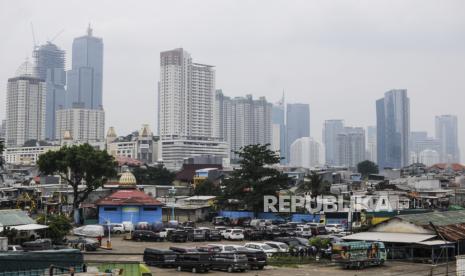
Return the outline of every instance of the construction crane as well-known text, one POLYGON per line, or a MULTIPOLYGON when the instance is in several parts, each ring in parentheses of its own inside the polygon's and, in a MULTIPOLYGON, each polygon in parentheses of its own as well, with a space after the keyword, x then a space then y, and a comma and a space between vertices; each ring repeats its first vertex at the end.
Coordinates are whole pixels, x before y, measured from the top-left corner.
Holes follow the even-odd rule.
POLYGON ((61 30, 51 39, 47 41, 47 42, 51 43, 64 32, 64 29, 61 30))

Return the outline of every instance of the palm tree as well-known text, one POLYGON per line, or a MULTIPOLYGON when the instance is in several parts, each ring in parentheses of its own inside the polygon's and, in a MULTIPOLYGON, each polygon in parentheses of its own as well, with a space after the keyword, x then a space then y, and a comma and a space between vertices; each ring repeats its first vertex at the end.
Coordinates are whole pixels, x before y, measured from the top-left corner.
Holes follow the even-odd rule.
POLYGON ((322 193, 324 186, 323 176, 313 171, 310 174, 305 176, 304 181, 300 184, 299 185, 296 191, 300 193, 301 192, 306 194, 310 192, 310 193, 312 197, 316 197, 322 193))

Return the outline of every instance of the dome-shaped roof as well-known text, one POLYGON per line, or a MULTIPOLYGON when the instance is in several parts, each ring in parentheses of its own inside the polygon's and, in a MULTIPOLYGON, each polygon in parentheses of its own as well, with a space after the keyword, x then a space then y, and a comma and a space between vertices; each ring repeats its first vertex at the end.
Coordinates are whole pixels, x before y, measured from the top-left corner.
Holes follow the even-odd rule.
POLYGON ((131 172, 127 171, 123 173, 122 173, 120 177, 119 182, 120 185, 131 186, 135 186, 137 183, 137 181, 135 177, 131 172))
POLYGON ((33 64, 27 59, 18 67, 18 68, 16 71, 16 76, 18 77, 22 76, 35 77, 36 75, 36 71, 33 64))

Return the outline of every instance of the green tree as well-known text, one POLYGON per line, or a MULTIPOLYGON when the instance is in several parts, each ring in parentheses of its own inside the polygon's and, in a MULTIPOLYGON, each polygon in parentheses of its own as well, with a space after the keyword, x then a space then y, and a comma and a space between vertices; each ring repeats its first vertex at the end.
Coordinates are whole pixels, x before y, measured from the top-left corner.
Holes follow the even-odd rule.
POLYGON ((303 182, 299 184, 298 188, 297 188, 296 192, 301 193, 310 193, 312 197, 316 197, 320 195, 324 192, 325 187, 327 186, 325 181, 323 179, 323 175, 319 174, 316 172, 312 171, 309 175, 306 175, 303 182))
POLYGON ((235 152, 239 158, 240 168, 233 171, 230 177, 224 181, 225 189, 224 197, 228 199, 238 199, 243 201, 248 209, 256 213, 263 210, 263 197, 266 195, 275 195, 282 189, 287 188, 288 181, 288 177, 269 165, 278 164, 281 159, 277 153, 269 149, 269 144, 264 145, 257 144, 245 146, 235 152))
POLYGON ((367 160, 366 160, 357 164, 357 171, 364 177, 366 177, 370 175, 371 174, 375 174, 379 173, 379 170, 377 164, 371 161, 367 160))
POLYGON ((0 236, 7 237, 10 244, 14 244, 15 242, 15 240, 18 234, 18 230, 15 229, 7 226, 6 225, 1 233, 0 231, 0 236))
POLYGON ((219 187, 220 186, 213 183, 213 182, 209 180, 206 180, 196 186, 194 190, 194 194, 197 195, 207 195, 220 196, 221 194, 221 188, 219 187))
POLYGON ((138 184, 155 185, 171 185, 175 178, 176 174, 172 172, 167 169, 162 165, 158 165, 153 167, 151 166, 134 168, 132 172, 136 178, 138 184))
POLYGON ((40 156, 37 164, 41 173, 45 175, 59 175, 66 183, 72 187, 73 193, 73 212, 76 223, 79 223, 78 207, 88 197, 91 192, 100 187, 110 178, 117 176, 116 168, 117 164, 112 157, 104 149, 103 151, 95 149, 88 144, 78 145, 79 146, 63 147, 57 151, 50 151, 40 156))
POLYGON ((37 222, 48 226, 48 228, 44 229, 45 237, 50 238, 55 243, 61 243, 66 236, 72 228, 71 221, 67 216, 63 215, 52 215, 44 216, 46 215, 41 215, 37 218, 37 222))

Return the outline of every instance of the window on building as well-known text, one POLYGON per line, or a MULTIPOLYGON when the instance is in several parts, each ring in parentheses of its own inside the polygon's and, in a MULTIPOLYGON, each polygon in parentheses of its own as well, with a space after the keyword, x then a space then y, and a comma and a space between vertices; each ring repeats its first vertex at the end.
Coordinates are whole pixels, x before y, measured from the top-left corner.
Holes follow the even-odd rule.
POLYGON ((157 207, 144 207, 144 211, 156 211, 157 209, 157 207))
POLYGON ((117 208, 115 207, 104 207, 104 211, 117 211, 117 208))

